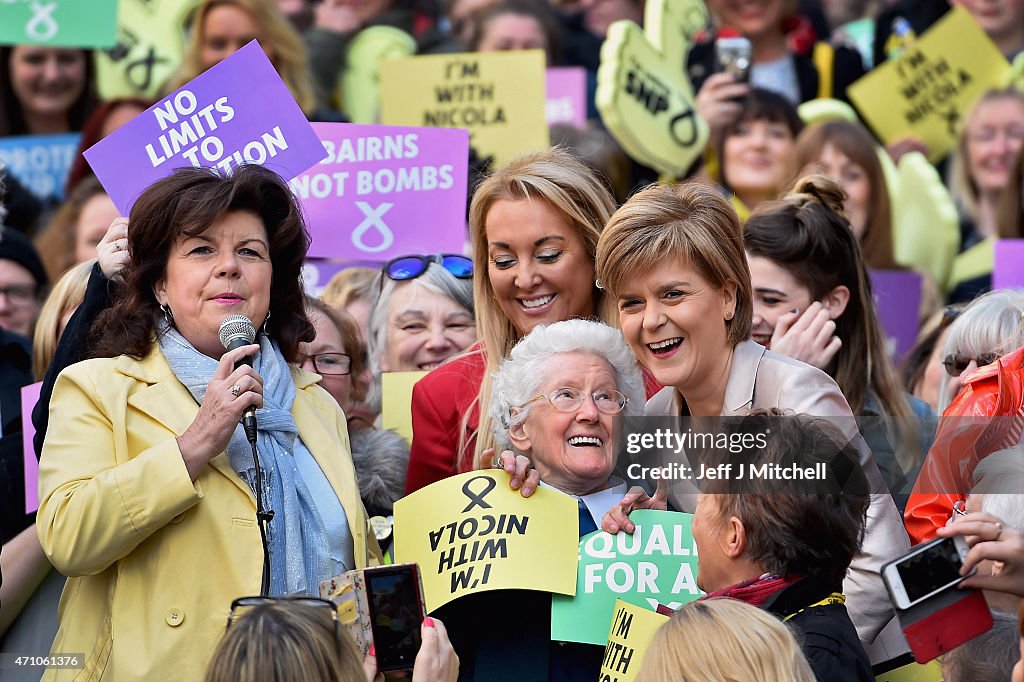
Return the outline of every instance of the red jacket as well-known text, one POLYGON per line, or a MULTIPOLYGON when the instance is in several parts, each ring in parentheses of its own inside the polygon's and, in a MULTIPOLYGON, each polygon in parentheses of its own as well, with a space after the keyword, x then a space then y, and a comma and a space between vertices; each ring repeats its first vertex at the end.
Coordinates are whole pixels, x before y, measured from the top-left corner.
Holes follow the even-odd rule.
POLYGON ((411 410, 413 435, 407 472, 406 495, 449 476, 474 469, 472 459, 475 448, 475 435, 479 421, 479 409, 476 399, 485 373, 486 355, 479 343, 467 354, 445 363, 422 378, 413 386, 411 410), (472 408, 466 428, 465 449, 456 457, 463 416, 472 408))
MULTIPOLYGON (((453 474, 474 470, 473 456, 479 420, 479 406, 476 400, 486 370, 486 355, 481 344, 477 344, 467 354, 445 363, 416 383, 413 389, 411 410, 413 435, 407 472, 406 495, 453 474), (457 453, 463 417, 468 410, 471 414, 465 428, 464 450, 457 453)), ((648 398, 663 388, 644 370, 643 375, 646 394, 648 398)))
POLYGON ((973 476, 976 465, 988 455, 1019 443, 1024 429, 1024 346, 970 375, 957 396, 943 414, 934 443, 927 456, 905 511, 906 528, 913 542, 917 543, 933 538, 937 529, 949 520, 955 501, 964 499, 974 485, 973 476))

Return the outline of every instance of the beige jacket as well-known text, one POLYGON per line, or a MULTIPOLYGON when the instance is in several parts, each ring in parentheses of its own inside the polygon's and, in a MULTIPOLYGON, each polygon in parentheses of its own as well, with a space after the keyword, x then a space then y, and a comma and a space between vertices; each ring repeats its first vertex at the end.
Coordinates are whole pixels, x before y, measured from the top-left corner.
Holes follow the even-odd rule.
MULTIPOLYGON (((834 423, 850 437, 855 438, 862 455, 862 462, 872 490, 885 490, 885 485, 871 452, 858 433, 850 407, 834 380, 822 371, 805 363, 769 351, 753 341, 745 341, 736 345, 725 393, 722 416, 736 416, 758 408, 778 408, 821 417, 847 417, 834 423)), ((862 549, 851 565, 844 586, 850 615, 862 640, 870 643, 895 615, 880 574, 881 565, 909 550, 909 540, 896 506, 888 493, 871 495, 866 531, 862 549)), ((682 397, 676 389, 667 386, 647 402, 645 414, 649 416, 677 416, 681 413, 682 397)), ((685 495, 672 500, 683 511, 692 512, 695 496, 685 495)))

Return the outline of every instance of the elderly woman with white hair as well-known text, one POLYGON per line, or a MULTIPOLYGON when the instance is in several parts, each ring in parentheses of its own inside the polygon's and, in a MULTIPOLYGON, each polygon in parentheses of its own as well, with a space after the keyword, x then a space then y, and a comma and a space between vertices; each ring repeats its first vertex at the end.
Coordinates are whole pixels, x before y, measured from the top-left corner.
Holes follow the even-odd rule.
POLYGON ((452 254, 434 256, 411 255, 395 258, 385 264, 377 278, 376 290, 380 292, 368 321, 368 357, 374 381, 369 400, 378 411, 381 372, 429 371, 473 345, 477 339, 472 286, 473 262, 468 257, 452 254))
POLYGON ((1022 441, 1021 420, 1024 416, 1024 289, 993 291, 974 300, 950 326, 943 352, 943 364, 948 375, 939 392, 939 405, 943 416, 933 445, 927 456, 905 512, 907 530, 913 540, 919 542, 933 537, 937 528, 945 525, 958 500, 962 501, 969 491, 977 464, 993 452, 1011 447, 1022 441))
MULTIPOLYGON (((578 499, 581 536, 595 530, 604 514, 622 498, 627 486, 613 475, 617 455, 615 443, 621 416, 641 415, 646 397, 638 364, 620 331, 598 322, 575 319, 539 326, 518 342, 494 374, 489 413, 493 419, 495 440, 499 448, 509 448, 499 458, 506 471, 518 470, 509 484, 518 487, 526 457, 544 485, 578 499)), ((602 647, 550 641, 550 593, 519 591, 486 592, 456 600, 439 611, 460 660, 462 679, 497 681, 509 680, 594 680, 598 677, 603 651, 602 647), (508 633, 515 633, 516 647, 509 648, 508 633)), ((520 486, 524 497, 532 493, 532 480, 520 486)))

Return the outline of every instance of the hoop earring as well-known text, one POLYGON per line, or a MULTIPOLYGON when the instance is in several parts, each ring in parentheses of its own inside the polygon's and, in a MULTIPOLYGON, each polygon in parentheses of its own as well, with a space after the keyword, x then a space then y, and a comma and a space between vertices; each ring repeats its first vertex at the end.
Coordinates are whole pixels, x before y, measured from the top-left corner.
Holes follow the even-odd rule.
POLYGON ((269 339, 269 330, 268 325, 271 315, 269 311, 266 316, 261 327, 261 330, 264 336, 267 336, 269 339))
POLYGON ((174 322, 173 316, 171 310, 167 304, 160 304, 159 307, 163 315, 164 320, 168 324, 173 326, 174 322))

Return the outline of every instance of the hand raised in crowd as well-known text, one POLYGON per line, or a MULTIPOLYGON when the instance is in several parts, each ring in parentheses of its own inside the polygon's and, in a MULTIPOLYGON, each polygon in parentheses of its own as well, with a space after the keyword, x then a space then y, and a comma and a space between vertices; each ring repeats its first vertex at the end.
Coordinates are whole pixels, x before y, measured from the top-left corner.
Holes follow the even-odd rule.
POLYGON ((696 108, 700 117, 705 120, 711 129, 713 139, 716 132, 735 122, 743 108, 740 100, 750 92, 749 84, 737 81, 733 75, 726 73, 716 73, 707 78, 696 95, 696 108))
POLYGON ((937 535, 941 537, 963 536, 971 549, 961 569, 961 576, 968 573, 984 560, 999 562, 994 567, 991 575, 976 574, 962 581, 963 587, 992 590, 1024 597, 1024 534, 1008 526, 997 517, 985 512, 973 512, 946 526, 937 529, 937 535))
POLYGON ((103 274, 107 279, 111 279, 120 274, 130 260, 127 237, 128 229, 128 217, 120 216, 113 221, 105 234, 96 247, 99 266, 103 274))
POLYGON ((654 496, 649 496, 641 486, 633 486, 626 494, 618 504, 612 506, 602 519, 601 528, 606 532, 613 534, 623 531, 632 534, 635 529, 635 524, 629 520, 629 514, 633 511, 639 509, 652 509, 662 511, 667 510, 668 489, 663 480, 659 480, 654 496))
POLYGON ((819 302, 815 301, 801 314, 790 312, 779 317, 771 341, 771 350, 775 352, 809 364, 820 369, 825 369, 842 346, 842 341, 835 335, 836 325, 831 318, 828 310, 819 302))
POLYGON ((362 26, 360 19, 347 0, 324 0, 315 6, 314 13, 314 27, 345 35, 358 31, 362 26))
POLYGON ((888 154, 894 163, 898 164, 901 158, 908 153, 913 152, 919 152, 927 157, 928 149, 924 142, 917 138, 911 137, 903 137, 885 146, 885 149, 888 154))
POLYGON ((225 449, 245 410, 251 406, 263 407, 263 380, 253 368, 246 365, 233 369, 234 363, 244 357, 253 355, 260 350, 257 343, 240 347, 224 354, 207 387, 204 400, 193 422, 177 440, 183 458, 191 479, 195 480, 206 464, 225 449))
POLYGON ((519 490, 523 497, 529 497, 535 492, 540 481, 540 473, 535 469, 531 468, 529 458, 523 455, 516 455, 510 450, 503 451, 499 457, 495 457, 493 448, 489 448, 480 453, 480 468, 497 468, 504 469, 510 476, 509 487, 514 490, 519 490))

